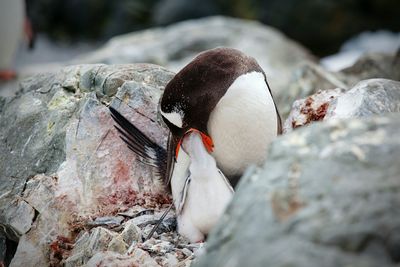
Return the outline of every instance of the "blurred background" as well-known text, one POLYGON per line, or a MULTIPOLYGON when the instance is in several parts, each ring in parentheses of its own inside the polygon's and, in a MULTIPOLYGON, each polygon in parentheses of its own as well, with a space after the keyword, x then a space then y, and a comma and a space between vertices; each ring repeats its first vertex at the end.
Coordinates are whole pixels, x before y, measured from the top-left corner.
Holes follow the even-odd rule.
POLYGON ((400 1, 396 0, 231 0, 118 0, 114 1, 100 0, 27 0, 27 6, 28 14, 37 33, 45 35, 52 40, 69 43, 82 41, 95 42, 101 42, 120 34, 158 26, 164 26, 175 22, 214 15, 223 15, 233 17, 256 20, 279 29, 289 37, 300 42, 318 56, 323 56, 331 54, 338 50, 344 41, 357 34, 364 31, 388 30, 398 32, 400 28, 399 12, 400 8, 400 1))
MULTIPOLYGON (((322 58, 328 68, 332 61, 340 59, 329 57, 339 52, 357 49, 388 52, 396 51, 400 43, 400 21, 398 13, 400 9, 400 1, 396 0, 234 0, 119 0, 113 1, 97 0, 0 0, 0 12, 7 13, 12 17, 19 16, 24 21, 22 26, 3 15, 0 24, 0 34, 6 28, 15 33, 19 28, 24 30, 25 39, 21 39, 15 51, 2 53, 13 54, 12 61, 0 67, 6 73, 4 80, 13 79, 18 72, 23 73, 25 68, 41 63, 64 62, 97 49, 114 36, 156 27, 163 27, 181 21, 219 15, 257 21, 275 28, 290 38, 300 43, 318 59, 322 58), (12 11, 12 5, 18 5, 17 2, 22 2, 25 14, 12 11)), ((4 33, 0 37, 3 43, 11 37, 4 33)), ((354 53, 345 53, 347 57, 354 57, 354 53)), ((334 71, 341 66, 330 66, 334 71)))

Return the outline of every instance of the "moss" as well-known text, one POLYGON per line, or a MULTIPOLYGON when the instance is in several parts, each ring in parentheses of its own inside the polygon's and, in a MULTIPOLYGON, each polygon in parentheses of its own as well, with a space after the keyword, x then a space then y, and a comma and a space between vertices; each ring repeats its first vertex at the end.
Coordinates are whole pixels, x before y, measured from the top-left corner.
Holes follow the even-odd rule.
POLYGON ((50 101, 47 106, 49 110, 52 110, 63 109, 67 108, 73 104, 73 100, 72 97, 65 93, 65 91, 58 91, 53 97, 50 101))
POLYGON ((55 125, 55 122, 53 121, 49 121, 47 125, 47 133, 50 134, 51 134, 55 125))

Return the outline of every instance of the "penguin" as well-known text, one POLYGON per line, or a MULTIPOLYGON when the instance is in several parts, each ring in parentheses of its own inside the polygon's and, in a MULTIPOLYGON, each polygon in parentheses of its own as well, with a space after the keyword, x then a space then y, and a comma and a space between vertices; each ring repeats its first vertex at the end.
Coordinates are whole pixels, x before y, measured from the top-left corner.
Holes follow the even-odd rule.
POLYGON ((171 191, 175 208, 177 212, 178 232, 193 242, 201 241, 217 221, 209 219, 219 217, 232 196, 233 190, 242 174, 249 165, 260 165, 265 161, 269 144, 282 131, 281 120, 264 72, 255 59, 246 55, 238 50, 230 48, 215 48, 201 53, 179 72, 174 77, 166 86, 158 108, 162 119, 170 131, 166 150, 152 141, 114 109, 109 107, 123 140, 145 163, 155 167, 157 175, 171 191), (205 205, 207 201, 206 197, 217 203, 205 205))
POLYGON ((185 236, 192 242, 202 242, 224 212, 233 195, 234 190, 225 176, 218 168, 215 160, 204 147, 201 134, 196 131, 191 131, 185 137, 181 146, 190 159, 189 174, 186 179, 176 211, 177 217, 178 230, 180 234, 185 236))

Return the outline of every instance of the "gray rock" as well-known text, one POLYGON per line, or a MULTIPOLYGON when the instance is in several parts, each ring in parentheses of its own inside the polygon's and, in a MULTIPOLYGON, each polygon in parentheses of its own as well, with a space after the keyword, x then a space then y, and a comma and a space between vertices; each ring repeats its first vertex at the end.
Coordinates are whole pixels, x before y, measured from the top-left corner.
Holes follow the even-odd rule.
POLYGON ((286 105, 281 105, 279 111, 282 117, 287 118, 291 110, 291 104, 300 99, 305 98, 318 92, 335 88, 350 89, 345 81, 345 76, 335 73, 329 72, 325 70, 321 67, 313 64, 304 64, 295 70, 294 70, 292 74, 291 79, 288 86, 286 90, 282 91, 278 96, 278 101, 282 103, 286 103, 286 105))
POLYGON ((116 234, 104 228, 100 227, 97 227, 91 230, 90 234, 86 234, 81 237, 76 243, 74 248, 71 252, 71 256, 65 260, 65 267, 81 266, 87 263, 92 256, 98 252, 104 251, 108 249, 111 242, 116 235, 116 234))
POLYGON ((121 234, 120 235, 124 242, 129 246, 134 242, 138 242, 142 241, 142 236, 141 229, 136 225, 134 221, 130 220, 129 221, 125 223, 124 227, 125 227, 121 234))
POLYGON ((106 226, 112 228, 119 226, 120 226, 125 217, 121 216, 105 216, 103 217, 98 217, 93 221, 88 222, 88 226, 106 226))
POLYGON ((337 120, 311 125, 278 138, 272 145, 267 162, 262 169, 250 169, 240 183, 232 203, 216 228, 210 235, 206 246, 207 252, 193 266, 320 266, 397 266, 399 259, 397 234, 400 228, 400 213, 398 207, 400 203, 400 140, 398 136, 400 129, 400 120, 399 113, 388 116, 337 120))
POLYGON ((144 215, 150 215, 154 214, 154 209, 145 209, 140 207, 134 206, 136 207, 131 208, 126 211, 122 212, 120 212, 117 214, 125 217, 132 218, 138 217, 144 215))
POLYGON ((137 261, 133 257, 126 255, 122 255, 118 253, 110 251, 106 251, 104 252, 99 252, 94 255, 87 263, 85 266, 92 267, 106 267, 110 266, 127 267, 133 267, 140 266, 137 261))
POLYGON ((296 128, 310 123, 316 121, 328 120, 338 118, 346 118, 363 117, 394 112, 400 112, 400 82, 384 79, 369 79, 357 83, 354 87, 347 91, 338 88, 324 91, 320 91, 306 98, 295 101, 290 114, 284 124, 284 132, 289 132, 296 128))
POLYGON ((36 216, 29 231, 19 238, 17 250, 13 259, 12 258, 11 266, 43 266, 48 265, 49 259, 48 255, 50 248, 49 244, 58 239, 59 237, 68 235, 68 232, 63 225, 62 220, 64 214, 57 208, 57 202, 55 198, 56 182, 56 178, 44 175, 37 175, 27 181, 22 197, 36 212, 36 216))
POLYGON ((400 112, 400 82, 384 79, 372 79, 368 80, 365 80, 358 83, 350 90, 341 96, 333 100, 328 109, 325 119, 339 118, 363 117, 392 112, 400 112))
POLYGON ((342 70, 340 73, 346 75, 349 84, 353 85, 361 80, 376 78, 382 78, 396 80, 400 80, 400 49, 397 54, 373 53, 366 53, 355 62, 352 66, 342 70))
POLYGON ((312 122, 317 121, 323 120, 329 107, 333 100, 340 96, 344 94, 344 90, 339 88, 329 90, 319 91, 312 95, 306 98, 297 100, 293 103, 291 111, 283 126, 283 132, 287 133, 299 127, 303 126, 312 122))
POLYGON ((120 235, 118 235, 113 238, 109 244, 107 250, 110 251, 116 252, 122 254, 126 253, 126 252, 128 249, 128 245, 123 239, 120 235))
POLYGON ((132 255, 123 255, 113 252, 99 252, 92 257, 87 263, 86 266, 91 267, 101 267, 114 266, 127 267, 136 266, 151 267, 155 267, 160 266, 148 253, 138 248, 133 251, 132 255))
POLYGON ((165 203, 165 193, 159 183, 153 179, 153 170, 135 160, 135 156, 119 138, 106 105, 110 103, 130 119, 150 137, 161 145, 166 145, 166 131, 158 121, 156 108, 161 92, 173 73, 154 65, 138 64, 113 66, 101 65, 89 65, 69 66, 57 72, 33 76, 21 83, 21 93, 13 99, 9 99, 1 104, 0 123, 0 150, 0 229, 11 239, 19 242, 16 254, 12 262, 13 266, 49 265, 50 244, 60 236, 68 238, 91 218, 114 215, 120 210, 124 210, 138 202, 146 204, 141 208, 156 208, 165 203))
POLYGON ((148 267, 159 266, 157 262, 149 255, 149 253, 141 249, 137 248, 132 252, 131 257, 135 258, 139 264, 139 266, 148 267))
POLYGON ((368 79, 381 78, 396 80, 400 80, 400 53, 395 55, 391 54, 364 54, 354 65, 339 72, 331 72, 327 71, 321 67, 314 64, 304 64, 296 69, 292 74, 291 79, 287 88, 277 95, 278 103, 286 103, 286 105, 280 104, 279 110, 283 118, 287 118, 291 108, 290 106, 293 102, 302 98, 306 98, 320 91, 330 90, 336 88, 348 90, 356 85, 359 81, 368 79))
POLYGON ((1 226, 1 232, 4 231, 4 233, 10 240, 18 241, 19 237, 24 234, 30 230, 35 216, 35 210, 25 201, 21 199, 15 199, 4 211, 3 218, 4 222, 0 224, 1 226))

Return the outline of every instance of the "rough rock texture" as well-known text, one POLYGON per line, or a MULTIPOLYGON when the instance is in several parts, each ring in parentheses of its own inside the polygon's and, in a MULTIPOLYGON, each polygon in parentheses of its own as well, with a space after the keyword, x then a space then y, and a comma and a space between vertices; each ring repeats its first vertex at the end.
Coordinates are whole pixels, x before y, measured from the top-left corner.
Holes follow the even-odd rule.
POLYGON ((364 54, 360 59, 356 61, 354 65, 345 69, 339 72, 347 76, 348 82, 350 84, 356 83, 361 80, 375 78, 382 78, 396 80, 400 80, 400 47, 396 54, 370 53, 364 54))
POLYGON ((350 89, 361 80, 377 78, 382 78, 394 80, 400 80, 400 52, 395 55, 387 54, 364 54, 354 65, 339 72, 330 72, 321 67, 314 64, 306 63, 296 69, 292 74, 288 87, 277 95, 277 99, 280 104, 280 114, 286 119, 291 109, 291 104, 296 100, 307 97, 322 90, 329 90, 335 88, 340 88, 346 90, 350 89))
POLYGON ((88 55, 80 57, 74 62, 106 63, 110 64, 119 63, 127 63, 148 62, 158 64, 175 71, 179 70, 187 64, 196 55, 202 51, 220 46, 226 46, 238 49, 249 55, 255 57, 265 72, 273 92, 277 97, 279 107, 283 108, 286 104, 280 101, 279 95, 286 90, 293 71, 301 64, 307 62, 312 66, 314 58, 307 50, 295 42, 287 38, 281 33, 273 28, 251 21, 222 17, 212 17, 179 23, 163 28, 159 28, 128 34, 114 38, 102 48, 88 55))
POLYGON ((107 217, 107 222, 115 222, 118 217, 124 217, 123 221, 118 226, 114 223, 88 229, 94 225, 92 222, 85 225, 74 242, 73 247, 65 251, 61 251, 65 245, 65 240, 57 240, 52 243, 52 255, 56 257, 56 252, 62 252, 64 259, 62 262, 65 266, 125 266, 163 266, 168 267, 189 265, 193 259, 195 252, 200 248, 199 244, 189 244, 188 241, 178 235, 176 231, 176 222, 174 212, 170 212, 152 238, 144 242, 144 240, 162 215, 162 211, 156 211, 153 209, 144 209, 139 206, 134 206, 125 211, 116 215, 107 217))
POLYGON ((368 80, 365 80, 358 83, 350 90, 333 100, 328 109, 325 119, 336 118, 342 118, 363 117, 392 112, 400 112, 400 82, 386 79, 372 79, 368 80))
POLYGON ((291 131, 299 127, 303 126, 312 122, 317 121, 323 120, 326 115, 327 110, 331 102, 336 98, 344 94, 344 90, 339 88, 330 90, 320 91, 306 98, 297 100, 293 103, 291 111, 283 126, 283 132, 286 133, 291 131))
POLYGON ((399 113, 390 116, 345 120, 339 120, 323 123, 318 123, 282 136, 273 143, 268 160, 263 168, 250 170, 241 182, 233 201, 217 227, 211 234, 206 248, 207 252, 192 266, 273 266, 396 266, 400 261, 399 247, 400 213, 398 207, 400 203, 400 140, 398 136, 400 129, 399 113))
POLYGON ((338 88, 324 91, 320 91, 304 99, 297 100, 293 104, 292 109, 284 125, 284 132, 289 132, 294 129, 314 121, 329 120, 335 118, 343 118, 364 117, 393 112, 400 112, 400 82, 384 79, 369 79, 357 83, 354 87, 347 91, 338 88))
POLYGON ((134 160, 135 156, 119 138, 105 104, 110 103, 129 118, 151 138, 161 145, 165 145, 166 131, 157 121, 156 106, 163 88, 173 74, 159 66, 139 64, 140 65, 83 65, 67 67, 59 72, 37 75, 21 83, 21 93, 13 99, 8 99, 1 105, 0 123, 0 232, 12 241, 20 241, 11 266, 48 266, 50 257, 59 258, 58 244, 72 244, 75 237, 91 218, 109 215, 124 211, 133 205, 158 209, 171 202, 157 181, 153 181, 152 169, 134 160), (50 254, 50 243, 54 251, 50 254))

